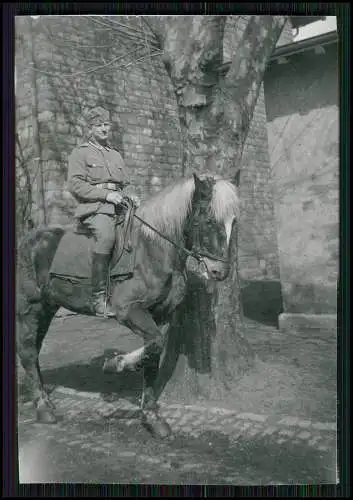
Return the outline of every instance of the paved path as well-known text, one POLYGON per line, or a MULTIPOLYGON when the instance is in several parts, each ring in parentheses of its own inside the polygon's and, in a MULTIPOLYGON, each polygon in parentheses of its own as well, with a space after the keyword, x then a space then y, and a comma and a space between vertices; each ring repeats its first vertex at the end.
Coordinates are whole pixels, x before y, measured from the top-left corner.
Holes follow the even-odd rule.
POLYGON ((256 414, 241 414, 219 408, 205 408, 196 406, 170 405, 161 405, 161 411, 172 427, 175 435, 166 442, 158 442, 140 425, 138 408, 125 400, 105 401, 98 394, 84 393, 60 387, 52 393, 53 399, 64 415, 64 419, 54 426, 34 423, 32 406, 28 403, 20 405, 19 426, 20 456, 20 471, 23 482, 101 482, 175 484, 246 484, 331 483, 336 481, 335 446, 335 425, 331 423, 321 423, 286 417, 276 419, 256 414))
MULTIPOLYGON (((35 423, 32 405, 28 403, 19 403, 19 454, 21 482, 63 482, 185 484, 312 484, 336 482, 336 426, 334 422, 323 422, 314 416, 310 419, 281 415, 277 416, 238 412, 215 407, 187 406, 179 404, 161 404, 161 412, 169 422, 174 432, 173 438, 165 442, 156 441, 140 424, 138 407, 123 399, 116 399, 102 394, 101 363, 96 366, 90 362, 88 380, 87 361, 102 354, 102 350, 117 347, 127 351, 140 346, 140 341, 114 323, 83 317, 54 320, 43 347, 41 362, 47 383, 64 384, 53 391, 52 397, 65 418, 53 426, 35 423), (81 393, 77 388, 91 391, 81 393), (67 387, 73 383, 74 389, 67 387)), ((253 331, 249 328, 248 334, 264 352, 268 347, 270 337, 280 337, 271 344, 282 344, 284 339, 270 328, 253 324, 253 331)))
MULTIPOLYGON (((174 430, 183 434, 199 437, 207 431, 216 432, 228 436, 230 440, 236 442, 239 436, 247 435, 251 437, 258 436, 271 436, 279 444, 290 442, 294 444, 305 444, 320 451, 327 452, 335 448, 336 432, 336 422, 315 422, 294 417, 275 417, 250 413, 239 413, 221 408, 208 408, 194 405, 166 404, 161 403, 161 413, 167 420, 174 430)), ((66 420, 80 419, 81 420, 98 421, 102 419, 113 420, 122 420, 127 427, 138 421, 140 415, 138 407, 126 400, 107 401, 97 393, 82 392, 63 387, 57 387, 53 392, 51 396, 58 408, 64 412, 66 420)))

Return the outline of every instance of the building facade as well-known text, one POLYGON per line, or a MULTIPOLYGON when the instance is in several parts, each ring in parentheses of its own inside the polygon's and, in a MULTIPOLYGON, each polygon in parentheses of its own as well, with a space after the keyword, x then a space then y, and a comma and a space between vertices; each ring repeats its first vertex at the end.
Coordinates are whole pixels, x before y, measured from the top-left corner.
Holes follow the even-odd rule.
MULTIPOLYGON (((119 27, 105 26, 100 19, 93 20, 84 16, 44 16, 35 20, 28 17, 16 17, 16 128, 21 146, 20 157, 31 164, 32 171, 36 173, 33 183, 33 203, 46 212, 45 223, 70 223, 75 202, 66 190, 67 158, 75 146, 83 140, 82 113, 84 106, 103 105, 109 109, 114 123, 113 143, 122 152, 139 195, 144 199, 182 175, 182 144, 176 100, 168 75, 150 35, 137 17, 127 16, 119 27), (110 66, 106 63, 112 60, 120 61, 110 66)), ((247 287, 261 283, 275 284, 277 298, 276 313, 280 305, 279 262, 272 188, 269 180, 271 167, 268 146, 264 92, 262 87, 243 154, 240 187, 242 206, 239 236, 239 265, 245 296, 247 287)), ((228 16, 224 40, 224 61, 229 60, 245 27, 248 16, 228 16)), ((279 41, 279 46, 292 40, 292 29, 289 22, 279 41)), ((253 310, 269 310, 263 299, 269 295, 261 291, 261 304, 255 302, 253 310)))
MULTIPOLYGON (((335 314, 338 250, 338 156, 337 57, 335 45, 322 38, 311 44, 293 43, 292 23, 288 22, 283 31, 262 85, 243 153, 239 190, 242 207, 239 229, 239 264, 245 314, 258 319, 277 318, 281 314, 335 314)), ((109 109, 114 124, 113 143, 123 154, 138 194, 144 199, 182 175, 182 146, 177 105, 173 88, 152 36, 137 16, 126 16, 121 24, 106 26, 99 17, 93 20, 87 16, 46 16, 33 19, 26 17, 16 17, 16 131, 18 136, 17 165, 30 165, 33 204, 46 212, 45 223, 70 224, 76 203, 66 189, 67 157, 84 136, 82 113, 85 106, 102 105, 109 109)), ((246 25, 248 16, 228 16, 224 36, 224 62, 230 61, 246 25)), ((295 27, 308 20, 294 20, 295 27)))
POLYGON ((280 269, 280 276, 284 310, 279 322, 284 331, 312 327, 335 330, 337 317, 337 290, 339 263, 339 88, 337 32, 325 34, 278 48, 273 56, 264 81, 269 149, 274 197, 280 269))

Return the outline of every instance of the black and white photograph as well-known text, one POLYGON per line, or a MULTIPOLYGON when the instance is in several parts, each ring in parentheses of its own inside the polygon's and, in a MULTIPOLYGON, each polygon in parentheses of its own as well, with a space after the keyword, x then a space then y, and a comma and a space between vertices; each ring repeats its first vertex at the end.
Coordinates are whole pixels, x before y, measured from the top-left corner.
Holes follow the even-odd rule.
POLYGON ((272 485, 335 485, 340 482, 337 428, 338 372, 337 337, 340 243, 340 83, 339 30, 336 16, 228 14, 209 15, 113 15, 107 14, 17 15, 15 19, 14 49, 16 220, 16 366, 18 463, 20 483, 267 486, 272 485))

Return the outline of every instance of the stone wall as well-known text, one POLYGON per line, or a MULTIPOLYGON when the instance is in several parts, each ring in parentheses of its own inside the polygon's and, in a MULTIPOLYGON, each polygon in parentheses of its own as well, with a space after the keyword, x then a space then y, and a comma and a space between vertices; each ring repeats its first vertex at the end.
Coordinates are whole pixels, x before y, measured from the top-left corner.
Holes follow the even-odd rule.
MULTIPOLYGON (((34 48, 34 59, 30 50, 30 33, 29 18, 16 17, 16 98, 17 128, 25 153, 31 162, 44 171, 48 220, 52 223, 70 221, 75 202, 65 189, 67 170, 67 158, 74 146, 83 140, 84 129, 80 123, 83 107, 101 104, 107 107, 116 126, 113 132, 113 143, 122 153, 132 173, 132 181, 141 197, 146 197, 181 175, 181 142, 175 96, 165 69, 153 45, 149 56, 144 41, 146 34, 137 17, 124 17, 121 21, 128 29, 116 26, 112 30, 85 17, 47 16, 32 21, 34 48), (39 133, 41 164, 33 158, 33 108, 30 97, 32 88, 31 81, 33 61, 37 67, 34 73, 37 85, 39 133), (116 58, 115 64, 106 64, 116 58)), ((269 182, 270 170, 264 101, 264 93, 262 87, 244 152, 240 188, 242 203, 239 240, 240 248, 240 272, 243 280, 266 280, 279 282, 279 270, 272 188, 269 182)), ((224 49, 224 59, 228 60, 246 23, 246 16, 230 16, 226 26, 224 49)), ((289 28, 281 35, 287 40, 291 32, 289 28)), ((35 178, 32 186, 36 189, 37 183, 35 178)))
POLYGON ((307 315, 336 314, 339 246, 339 154, 338 69, 337 45, 325 46, 325 53, 316 53, 312 50, 288 57, 288 64, 272 64, 265 76, 265 89, 269 144, 275 200, 281 281, 285 312, 291 314, 303 313, 307 315))
MULTIPOLYGON (((46 203, 50 222, 63 222, 61 206, 70 198, 68 194, 58 210, 57 198, 63 195, 67 171, 67 159, 73 148, 84 139, 84 125, 81 121, 83 108, 101 104, 109 109, 114 126, 112 142, 122 153, 131 173, 131 179, 139 195, 143 198, 181 175, 181 155, 178 116, 174 92, 163 64, 152 52, 150 56, 143 39, 129 38, 122 32, 103 29, 97 32, 95 24, 85 16, 44 16, 32 21, 36 70, 35 77, 37 81, 39 134, 43 170, 45 171, 46 203), (114 59, 118 62, 111 65, 106 64, 114 59)), ((30 98, 31 86, 30 82, 32 57, 30 51, 30 39, 28 19, 19 17, 16 21, 16 67, 17 79, 16 96, 17 128, 26 154, 31 156, 33 139, 31 122, 33 115, 30 98)))

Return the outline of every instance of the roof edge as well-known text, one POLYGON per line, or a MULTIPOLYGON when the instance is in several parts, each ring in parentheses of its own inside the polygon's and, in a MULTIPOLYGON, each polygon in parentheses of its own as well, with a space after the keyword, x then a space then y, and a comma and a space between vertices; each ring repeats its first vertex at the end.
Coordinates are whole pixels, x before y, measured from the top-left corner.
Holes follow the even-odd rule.
POLYGON ((300 28, 318 21, 323 21, 325 20, 327 16, 307 16, 303 15, 305 16, 290 16, 290 21, 294 29, 295 28, 300 28))
MULTIPOLYGON (((321 46, 329 45, 333 44, 338 43, 338 34, 336 30, 334 30, 319 35, 295 42, 288 44, 283 45, 276 48, 275 49, 268 62, 268 65, 274 62, 278 59, 282 57, 287 57, 307 51, 311 50, 316 47, 321 46)), ((220 65, 219 70, 221 73, 226 74, 231 64, 231 61, 228 61, 220 65)))
POLYGON ((279 57, 286 57, 306 51, 312 49, 317 46, 322 46, 330 44, 338 43, 338 34, 336 30, 328 32, 312 37, 288 44, 283 45, 276 47, 273 53, 270 58, 270 62, 274 61, 279 57))

